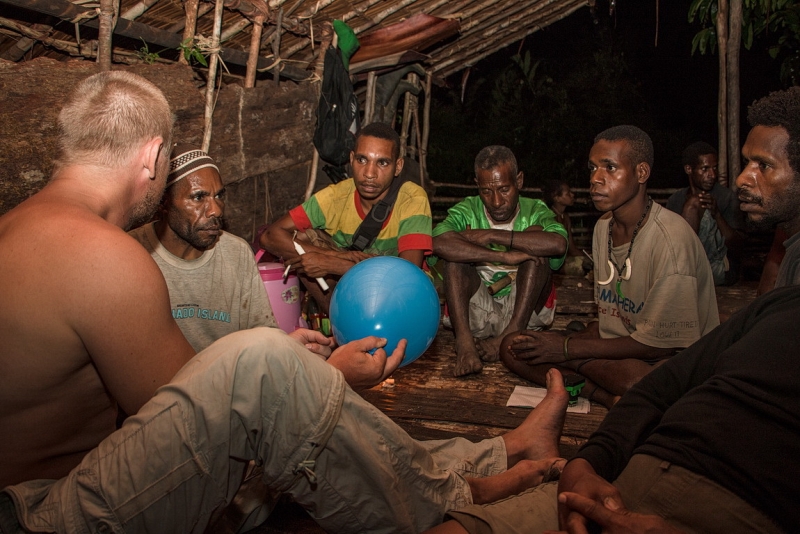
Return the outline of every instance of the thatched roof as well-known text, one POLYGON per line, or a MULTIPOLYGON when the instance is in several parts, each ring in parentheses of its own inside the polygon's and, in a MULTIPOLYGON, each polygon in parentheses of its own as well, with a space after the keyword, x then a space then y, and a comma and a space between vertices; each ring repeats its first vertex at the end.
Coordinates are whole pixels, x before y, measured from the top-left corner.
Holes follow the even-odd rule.
MULTIPOLYGON (((352 73, 417 60, 438 78, 452 74, 593 2, 589 0, 268 0, 224 0, 222 27, 222 58, 233 70, 246 63, 254 20, 258 16, 264 20, 259 53, 259 69, 264 70, 279 66, 282 77, 301 81, 311 75, 321 42, 331 37, 331 20, 342 20, 354 30, 363 46, 352 59, 352 73)), ((0 58, 19 62, 42 55, 53 57, 81 56, 90 58, 96 55, 98 0, 0 0, 3 15, 0 19, 0 58)), ((174 61, 180 56, 176 49, 182 41, 186 15, 181 0, 122 0, 113 43, 114 61, 124 62, 157 61, 174 61)), ((214 23, 214 2, 200 1, 196 33, 210 38, 214 23)))

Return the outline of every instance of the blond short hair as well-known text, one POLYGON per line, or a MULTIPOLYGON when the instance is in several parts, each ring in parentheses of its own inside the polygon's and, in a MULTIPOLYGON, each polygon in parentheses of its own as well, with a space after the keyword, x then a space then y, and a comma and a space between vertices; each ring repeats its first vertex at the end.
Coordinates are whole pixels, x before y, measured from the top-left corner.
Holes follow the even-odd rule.
POLYGON ((58 120, 60 131, 59 143, 61 152, 56 165, 89 164, 117 168, 126 164, 142 144, 156 137, 161 137, 164 143, 162 151, 170 152, 173 118, 168 102, 159 88, 139 75, 123 71, 106 71, 89 77, 78 85, 61 111, 58 120))

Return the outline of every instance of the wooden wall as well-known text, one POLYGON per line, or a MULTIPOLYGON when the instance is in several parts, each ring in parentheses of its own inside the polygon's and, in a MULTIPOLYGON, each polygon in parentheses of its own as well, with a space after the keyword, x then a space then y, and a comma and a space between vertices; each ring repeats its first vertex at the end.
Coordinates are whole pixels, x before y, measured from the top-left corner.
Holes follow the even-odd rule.
MULTIPOLYGON (((282 81, 280 86, 266 82, 252 89, 245 89, 235 83, 224 85, 218 97, 214 114, 210 154, 217 162, 229 192, 226 207, 226 225, 230 231, 250 241, 255 228, 280 216, 303 200, 313 149, 311 141, 315 119, 316 98, 313 85, 282 81)), ((79 60, 63 62, 45 58, 40 58, 29 62, 15 63, 0 61, 0 147, 0 216, 46 185, 52 170, 52 162, 57 153, 57 115, 66 97, 79 81, 98 71, 93 62, 79 60)), ((200 145, 203 133, 204 88, 192 69, 184 65, 157 65, 118 67, 136 72, 156 84, 165 94, 176 117, 175 139, 200 145)), ((317 179, 320 187, 328 184, 323 174, 317 179)))

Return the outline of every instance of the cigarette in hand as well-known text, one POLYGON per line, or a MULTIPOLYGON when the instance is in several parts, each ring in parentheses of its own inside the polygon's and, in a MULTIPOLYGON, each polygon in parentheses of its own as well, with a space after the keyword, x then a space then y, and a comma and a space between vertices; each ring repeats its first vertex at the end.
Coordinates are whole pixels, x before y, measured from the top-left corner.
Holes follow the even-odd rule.
MULTIPOLYGON (((329 287, 326 281, 321 277, 317 277, 316 280, 319 285, 323 291, 328 291, 329 287)), ((294 247, 297 253, 301 255, 305 254, 305 251, 301 245, 295 241, 293 241, 294 247)))

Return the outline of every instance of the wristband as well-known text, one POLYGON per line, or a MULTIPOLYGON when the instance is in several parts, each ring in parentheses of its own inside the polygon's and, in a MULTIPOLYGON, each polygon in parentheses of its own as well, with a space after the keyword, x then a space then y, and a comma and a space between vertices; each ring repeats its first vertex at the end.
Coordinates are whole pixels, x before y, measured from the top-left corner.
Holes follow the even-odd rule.
POLYGON ((569 358, 568 347, 569 342, 572 336, 572 334, 570 334, 565 337, 563 347, 563 361, 567 361, 571 358, 569 358))

